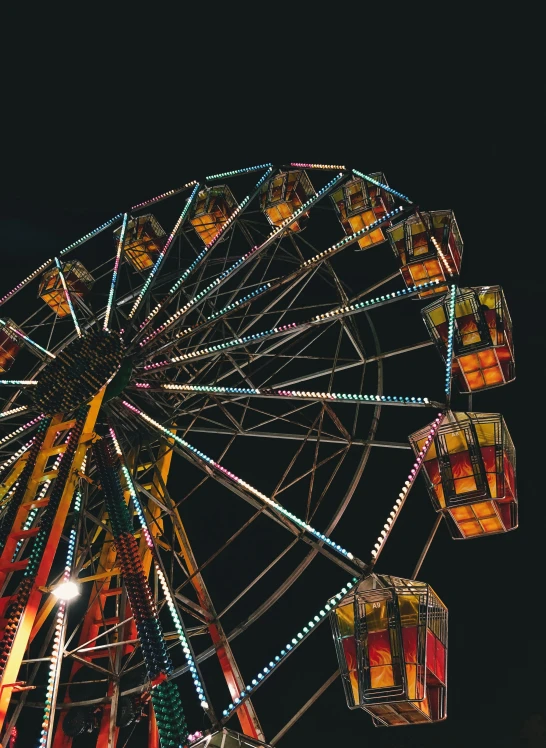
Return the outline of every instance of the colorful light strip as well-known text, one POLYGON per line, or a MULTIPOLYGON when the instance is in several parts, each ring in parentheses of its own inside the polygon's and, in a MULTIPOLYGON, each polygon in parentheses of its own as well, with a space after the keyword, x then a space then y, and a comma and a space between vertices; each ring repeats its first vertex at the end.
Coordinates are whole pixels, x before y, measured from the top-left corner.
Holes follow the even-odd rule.
POLYGON ((44 414, 40 414, 40 415, 34 418, 25 424, 16 429, 7 435, 0 439, 0 446, 1 446, 38 423, 45 417, 44 414))
POLYGON ((196 194, 199 188, 199 184, 196 184, 190 196, 187 200, 183 210, 174 227, 163 248, 159 254, 154 265, 151 270, 136 299, 131 310, 128 315, 129 319, 132 319, 158 270, 181 226, 184 221, 196 194))
MULTIPOLYGON (((31 528, 35 518, 39 511, 39 507, 33 507, 29 512, 26 520, 23 525, 22 530, 27 530, 31 528)), ((48 489, 53 479, 49 479, 44 482, 38 495, 33 501, 40 501, 45 498, 48 489)), ((24 540, 22 539, 17 542, 12 559, 12 563, 15 562, 19 550, 23 544, 24 540)), ((63 453, 60 453, 57 457, 51 469, 52 470, 58 470, 58 468, 62 459, 63 453)))
MULTIPOLYGON (((219 276, 197 295, 181 308, 164 323, 140 342, 141 348, 162 332, 181 316, 205 298, 208 293, 215 289, 255 254, 260 252, 272 243, 276 236, 280 235, 288 225, 295 221, 315 203, 319 200, 339 182, 345 175, 339 174, 329 182, 286 219, 275 229, 271 231, 267 239, 260 245, 255 246, 219 276)), ((148 323, 148 318, 143 325, 148 323)), ((153 314, 158 312, 154 309, 153 314)), ((152 312, 149 316, 151 320, 152 312)))
POLYGON ((453 284, 450 288, 449 308, 448 321, 448 336, 447 347, 446 366, 445 387, 445 391, 448 401, 451 395, 452 383, 453 346, 455 322, 455 311, 457 287, 453 284))
POLYGON ((53 359, 57 358, 54 354, 44 348, 22 332, 22 331, 17 328, 13 326, 8 324, 4 319, 0 319, 0 325, 6 327, 9 331, 25 340, 29 344, 48 356, 53 359))
POLYGON ((304 163, 290 163, 290 167, 306 168, 322 170, 346 170, 346 167, 343 165, 316 164, 304 163))
POLYGON ((67 284, 63 273, 61 264, 58 258, 55 258, 55 262, 58 269, 59 277, 60 277, 64 292, 76 330, 78 337, 81 337, 82 335, 81 331, 70 296, 67 284))
POLYGON ((205 324, 214 320, 238 308, 242 308, 247 303, 263 293, 271 287, 272 283, 266 283, 258 288, 254 291, 249 293, 237 300, 224 307, 218 311, 206 317, 204 323, 198 323, 193 326, 187 328, 177 334, 175 338, 180 338, 203 328, 205 324))
POLYGON ((108 330, 109 321, 115 292, 117 284, 120 263, 125 239, 125 235, 128 221, 128 214, 125 212, 119 238, 112 276, 111 283, 103 325, 104 331, 108 330))
MULTIPOLYGON (((103 224, 92 231, 86 234, 81 238, 60 251, 59 256, 63 256, 70 251, 100 233, 121 218, 123 214, 120 213, 113 218, 103 224)), ((42 272, 49 268, 54 261, 53 259, 48 259, 14 288, 0 299, 0 306, 8 300, 35 278, 42 272)))
POLYGON ((413 204, 413 203, 408 197, 388 186, 376 180, 370 176, 363 173, 353 168, 353 173, 358 176, 366 180, 392 194, 402 199, 408 203, 413 204))
POLYGON ((90 232, 86 234, 81 238, 77 240, 59 252, 59 256, 62 256, 69 252, 73 249, 91 239, 122 218, 123 213, 119 213, 111 219, 107 221, 95 229, 90 232))
MULTIPOLYGON (((196 385, 165 383, 158 385, 160 389, 176 391, 233 395, 245 395, 281 398, 306 399, 335 402, 356 402, 360 404, 366 403, 375 405, 379 403, 387 405, 403 405, 417 407, 437 407, 437 403, 432 403, 428 398, 414 397, 405 397, 378 395, 370 395, 290 390, 281 390, 266 388, 258 389, 215 386, 209 385, 196 385)), ((136 382, 135 387, 142 389, 155 389, 157 385, 145 382, 136 382)))
POLYGON ((184 627, 163 572, 156 558, 157 552, 135 488, 129 471, 125 463, 122 451, 114 429, 110 427, 109 432, 114 444, 116 453, 120 459, 121 466, 127 487, 141 526, 146 542, 152 552, 155 568, 171 614, 173 622, 177 631, 188 666, 191 673, 194 685, 201 707, 207 711, 209 707, 189 645, 184 627))
POLYGON ((26 452, 34 442, 34 438, 33 438, 25 444, 5 461, 5 462, 0 465, 0 473, 7 467, 12 464, 16 462, 20 456, 26 452))
POLYGON ((129 211, 135 211, 149 206, 159 201, 163 200, 176 194, 183 190, 193 186, 197 184, 197 181, 193 180, 193 181, 187 183, 180 188, 176 188, 161 194, 149 200, 142 202, 131 207, 129 211))
POLYGON ((3 304, 34 279, 42 272, 46 270, 51 264, 53 261, 52 259, 48 259, 34 271, 22 281, 13 289, 4 296, 0 298, 0 306, 3 304))
MULTIPOLYGON (((61 599, 58 604, 54 633, 52 650, 50 659, 49 674, 44 703, 44 710, 39 742, 40 748, 48 748, 51 744, 51 729, 55 712, 57 694, 60 679, 66 628, 66 619, 67 601, 61 599)), ((74 508, 73 521, 68 540, 68 547, 63 574, 60 583, 67 583, 71 579, 77 536, 78 519, 81 510, 82 498, 80 491, 76 491, 74 497, 74 508)), ((64 454, 60 454, 56 462, 58 467, 64 454)))
POLYGON ((143 367, 146 371, 168 367, 172 364, 212 355, 222 351, 261 341, 266 338, 270 338, 274 336, 298 332, 336 317, 344 317, 372 307, 386 304, 403 297, 407 297, 420 292, 424 289, 438 285, 441 281, 435 280, 409 288, 385 294, 370 300, 363 301, 337 308, 328 312, 316 315, 310 320, 299 323, 290 323, 261 332, 237 338, 200 349, 162 361, 148 364, 143 367))
POLYGON ((443 414, 439 412, 438 416, 433 423, 426 440, 415 461, 411 470, 387 519, 371 553, 372 557, 372 563, 376 562, 379 555, 383 548, 395 522, 398 517, 417 476, 422 468, 424 458, 437 431, 443 419, 443 414))
POLYGON ((127 401, 122 401, 124 406, 134 412, 147 422, 154 426, 164 434, 188 450, 221 473, 223 477, 227 477, 233 482, 244 488, 250 493, 289 519, 299 527, 314 536, 320 541, 326 543, 328 547, 351 560, 355 559, 354 555, 346 550, 286 509, 282 505, 268 497, 202 452, 177 435, 173 433, 139 409, 127 401))
POLYGON ((268 168, 274 166, 270 163, 266 163, 251 167, 244 168, 206 176, 205 178, 208 180, 219 179, 227 177, 250 173, 261 169, 268 168))
POLYGON ((280 665, 282 661, 294 651, 314 630, 326 618, 328 614, 359 580, 353 577, 352 581, 346 583, 344 587, 335 595, 331 597, 328 601, 319 611, 285 646, 252 680, 228 706, 222 713, 224 717, 228 717, 233 712, 237 710, 241 705, 265 680, 280 665))
POLYGON ((12 409, 0 413, 0 419, 2 419, 18 413, 24 412, 28 410, 28 406, 19 406, 12 409))
MULTIPOLYGON (((265 179, 268 177, 272 170, 270 167, 255 185, 254 190, 245 197, 211 240, 182 274, 175 283, 169 290, 165 297, 152 309, 140 326, 141 330, 149 324, 149 323, 165 305, 173 294, 180 288, 183 283, 198 266, 219 239, 231 226, 234 220, 238 217, 241 212, 254 197, 257 191, 265 179)), ((152 337, 156 337, 154 333, 139 344, 142 345, 152 337)), ((163 326, 157 329, 163 329, 163 326)))
POLYGON ((39 381, 33 380, 20 380, 0 379, 0 385, 26 386, 33 385, 37 385, 39 381))

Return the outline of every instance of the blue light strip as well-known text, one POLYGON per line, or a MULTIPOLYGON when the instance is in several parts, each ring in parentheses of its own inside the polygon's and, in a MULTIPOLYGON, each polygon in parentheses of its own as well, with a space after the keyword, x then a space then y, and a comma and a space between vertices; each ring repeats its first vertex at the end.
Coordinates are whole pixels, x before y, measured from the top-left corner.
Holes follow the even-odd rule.
POLYGON ((39 381, 35 380, 20 380, 0 379, 0 386, 3 385, 23 386, 32 385, 37 385, 39 381))
POLYGON ((111 219, 90 232, 86 234, 81 238, 77 240, 59 252, 59 256, 62 256, 69 252, 73 249, 79 246, 100 233, 123 217, 123 213, 119 213, 111 219))
POLYGON ((224 709, 222 713, 224 717, 228 717, 239 708, 244 701, 266 680, 291 653, 304 642, 320 623, 327 618, 329 612, 335 608, 338 603, 359 580, 355 577, 351 581, 346 583, 344 587, 325 604, 319 611, 285 646, 251 681, 229 705, 224 709))
POLYGON ((363 173, 353 168, 353 173, 358 176, 372 183, 390 193, 396 196, 410 204, 414 204, 408 197, 386 185, 376 180, 370 176, 363 173))
POLYGON ((450 288, 448 323, 448 334, 447 349, 446 366, 445 391, 448 401, 451 395, 452 385, 452 373, 453 351, 453 346, 455 319, 455 311, 457 287, 453 284, 450 288))
POLYGON ((124 213, 123 221, 121 231, 118 243, 116 256, 114 266, 109 294, 106 309, 103 326, 103 330, 108 330, 108 327, 113 301, 118 279, 120 262, 125 239, 125 235, 128 221, 128 214, 124 213))
POLYGON ((44 348, 29 337, 17 328, 11 325, 4 320, 0 318, 0 324, 6 328, 12 333, 16 335, 21 338, 30 345, 48 356, 53 359, 57 358, 54 354, 44 348))
POLYGON ((270 163, 266 163, 251 167, 229 171, 212 175, 207 175, 205 178, 209 180, 219 179, 227 177, 250 173, 261 169, 268 168, 274 166, 270 163))
POLYGON ((197 193, 200 185, 196 184, 188 200, 187 200, 183 210, 174 228, 160 253, 135 301, 133 306, 128 316, 130 320, 136 312, 142 300, 159 268, 180 228, 183 223, 197 193))

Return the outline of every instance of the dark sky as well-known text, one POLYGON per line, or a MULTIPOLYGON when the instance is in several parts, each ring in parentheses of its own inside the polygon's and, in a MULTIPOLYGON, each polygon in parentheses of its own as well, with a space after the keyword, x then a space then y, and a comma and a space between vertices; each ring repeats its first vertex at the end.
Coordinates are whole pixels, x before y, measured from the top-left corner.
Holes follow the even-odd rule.
MULTIPOLYGON (((433 727, 374 730, 368 715, 347 710, 339 682, 335 683, 280 743, 281 747, 373 744, 385 748, 425 748, 438 745, 536 746, 545 744, 538 735, 546 722, 544 683, 546 640, 541 612, 545 512, 541 471, 544 460, 542 385, 545 342, 540 294, 542 250, 539 175, 545 161, 537 138, 539 121, 527 102, 540 99, 531 81, 509 66, 499 50, 477 45, 478 30, 465 42, 457 33, 439 40, 440 28, 416 49, 407 39, 407 54, 391 59, 396 43, 388 36, 374 55, 364 42, 346 45, 336 30, 313 35, 302 21, 293 35, 286 26, 271 45, 258 45, 259 26, 245 39, 204 40, 203 49, 184 46, 189 26, 180 27, 180 35, 149 28, 143 15, 141 23, 117 36, 111 32, 78 50, 78 35, 72 34, 66 45, 42 42, 30 58, 11 57, 12 75, 4 95, 6 135, 3 141, 0 238, 6 289, 41 260, 127 206, 202 175, 257 163, 297 161, 346 164, 370 172, 383 169, 391 185, 414 198, 425 209, 454 208, 465 243, 462 283, 503 285, 515 328, 517 381, 484 396, 479 408, 503 412, 517 449, 520 529, 509 535, 464 543, 450 541, 443 527, 421 574, 449 604, 451 617, 448 722, 433 727), (126 54, 114 53, 119 44, 126 54)), ((279 710, 288 718, 321 683, 320 667, 314 680, 315 659, 321 659, 320 647, 333 647, 324 634, 318 648, 301 660, 302 679, 295 666, 286 677, 285 703, 256 702, 265 712, 279 710)), ((381 570, 408 575, 417 549, 408 540, 400 548, 389 560, 401 567, 381 570)), ((346 17, 345 33, 353 31, 351 19, 346 17)))

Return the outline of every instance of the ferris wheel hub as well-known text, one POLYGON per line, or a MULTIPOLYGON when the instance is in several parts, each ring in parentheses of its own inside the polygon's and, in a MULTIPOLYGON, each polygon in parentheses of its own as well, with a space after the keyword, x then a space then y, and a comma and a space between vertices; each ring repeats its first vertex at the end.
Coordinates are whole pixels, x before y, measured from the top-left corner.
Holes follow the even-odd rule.
POLYGON ((109 383, 118 371, 122 363, 124 354, 124 344, 118 332, 100 329, 89 331, 69 344, 43 370, 33 394, 34 403, 47 414, 70 411, 89 401, 105 385, 109 383))

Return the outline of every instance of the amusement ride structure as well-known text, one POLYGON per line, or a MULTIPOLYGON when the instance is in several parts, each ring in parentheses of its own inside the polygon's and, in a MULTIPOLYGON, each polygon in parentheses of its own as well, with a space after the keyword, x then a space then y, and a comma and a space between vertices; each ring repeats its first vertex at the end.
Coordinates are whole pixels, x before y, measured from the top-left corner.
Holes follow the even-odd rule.
POLYGON ((36 746, 60 748, 129 746, 136 729, 147 747, 246 748, 276 745, 332 681, 340 676, 349 708, 365 709, 378 727, 438 722, 446 717, 448 610, 432 587, 415 579, 443 518, 453 539, 472 539, 517 528, 515 451, 502 415, 473 411, 472 395, 515 379, 510 315, 500 286, 459 287, 463 242, 452 210, 424 210, 388 184, 384 175, 333 165, 293 163, 281 166, 266 164, 203 177, 126 210, 60 251, 0 298, 0 392, 0 707, 1 745, 15 747, 28 714, 36 715, 36 746), (329 618, 339 668, 303 707, 266 739, 255 703, 260 690, 329 618), (382 517, 373 549, 353 553, 338 543, 338 524, 354 499, 366 518, 363 474, 372 454, 387 450, 408 460, 393 496, 374 488, 373 501, 382 517), (424 481, 436 515, 411 580, 376 570, 376 565, 416 481, 424 481), (291 638, 253 639, 252 661, 261 668, 251 675, 242 642, 290 597, 291 589, 316 564, 332 565, 345 581, 338 589, 325 589, 321 604, 308 620, 291 605, 291 638), (399 318, 418 332, 418 341, 382 351, 378 336, 382 315, 388 329, 399 318), (405 360, 432 355, 426 392, 406 393, 405 360), (412 424, 407 441, 379 439, 380 419, 392 411, 406 413, 412 424))

